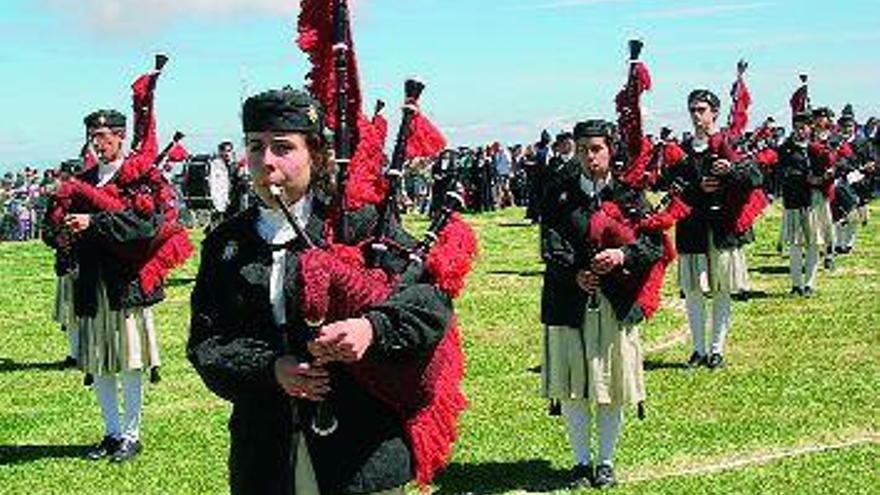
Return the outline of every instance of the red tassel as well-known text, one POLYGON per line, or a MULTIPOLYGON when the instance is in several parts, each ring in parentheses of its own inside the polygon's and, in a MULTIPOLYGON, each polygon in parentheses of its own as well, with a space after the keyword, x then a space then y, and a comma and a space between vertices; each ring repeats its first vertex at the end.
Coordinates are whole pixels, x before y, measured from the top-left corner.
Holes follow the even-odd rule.
POLYGON ((410 133, 407 139, 406 155, 407 159, 411 159, 419 157, 433 157, 439 154, 446 146, 446 140, 442 134, 430 120, 418 110, 411 121, 410 133))

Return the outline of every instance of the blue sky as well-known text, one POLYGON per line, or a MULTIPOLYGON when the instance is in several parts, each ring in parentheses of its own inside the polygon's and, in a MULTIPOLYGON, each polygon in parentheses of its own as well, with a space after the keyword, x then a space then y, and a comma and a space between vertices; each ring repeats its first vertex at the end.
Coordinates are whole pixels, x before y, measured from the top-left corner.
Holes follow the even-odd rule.
MULTIPOLYGON (((786 119, 787 103, 801 70, 810 73, 812 101, 838 109, 852 101, 860 118, 880 114, 880 10, 876 1, 725 0, 721 1, 561 0, 355 0, 355 35, 366 102, 380 97, 393 104, 401 100, 403 78, 416 73, 429 84, 422 105, 455 145, 499 139, 509 143, 534 140, 543 127, 555 131, 587 117, 613 117, 612 97, 625 78, 625 40, 636 35, 646 41, 644 58, 652 69, 656 88, 645 98, 649 129, 669 124, 679 129, 686 125, 684 98, 690 89, 703 85, 725 96, 734 76, 735 61, 744 56, 751 62, 748 78, 754 99, 753 122, 770 114, 786 119)), ((308 66, 293 42, 297 0, 4 0, 0 5, 0 170, 30 163, 44 167, 76 154, 82 142, 82 115, 97 107, 129 108, 129 82, 150 63, 152 53, 160 49, 173 56, 158 92, 158 112, 163 142, 176 128, 186 132, 189 149, 204 152, 223 139, 240 140, 238 109, 242 94, 287 84, 300 85, 308 66)), ((396 112, 390 112, 392 128, 396 128, 396 112)))

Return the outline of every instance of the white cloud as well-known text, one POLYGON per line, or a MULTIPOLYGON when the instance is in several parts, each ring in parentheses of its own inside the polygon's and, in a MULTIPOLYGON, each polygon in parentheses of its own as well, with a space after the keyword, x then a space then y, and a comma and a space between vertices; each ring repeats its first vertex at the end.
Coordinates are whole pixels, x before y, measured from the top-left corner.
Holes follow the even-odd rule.
MULTIPOLYGON (((225 17, 259 14, 266 14, 292 17, 298 10, 299 4, 296 0, 42 0, 45 5, 62 11, 83 21, 89 28, 102 31, 125 32, 148 32, 162 27, 178 16, 225 17)), ((351 0, 352 9, 357 9, 365 0, 351 0)))
POLYGON ((696 17, 700 17, 726 13, 762 9, 774 5, 772 2, 755 2, 753 3, 744 3, 713 5, 704 5, 677 7, 660 9, 648 10, 642 12, 636 15, 637 18, 661 19, 696 17))
POLYGON ((520 6, 513 9, 514 10, 551 10, 585 6, 605 3, 618 2, 622 0, 557 0, 538 4, 520 6))

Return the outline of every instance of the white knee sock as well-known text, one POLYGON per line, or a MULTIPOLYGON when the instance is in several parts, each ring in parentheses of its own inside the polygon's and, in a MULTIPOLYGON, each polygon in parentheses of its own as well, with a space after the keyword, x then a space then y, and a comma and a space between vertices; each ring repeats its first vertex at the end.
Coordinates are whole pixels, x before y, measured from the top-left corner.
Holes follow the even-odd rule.
POLYGON ((142 403, 142 381, 143 375, 140 370, 122 372, 123 393, 125 401, 124 424, 123 435, 132 440, 138 440, 141 417, 142 403))
POLYGON ((562 413, 566 420, 569 439, 576 464, 585 465, 590 464, 589 430, 590 426, 590 415, 586 399, 563 399, 561 402, 562 413))
POLYGON ((717 292, 713 297, 712 308, 713 312, 712 325, 713 332, 712 336, 711 353, 723 354, 725 341, 730 327, 731 315, 731 297, 729 292, 717 292))
POLYGON ((73 358, 78 359, 79 353, 79 328, 66 328, 66 332, 68 337, 68 342, 69 346, 68 351, 68 355, 73 358))
POLYGON ((603 464, 613 466, 614 454, 616 443, 620 435, 623 418, 623 412, 622 407, 614 406, 599 405, 597 409, 599 436, 600 445, 598 459, 599 464, 603 464))
POLYGON ((792 245, 789 250, 790 252, 790 276, 791 274, 792 287, 803 288, 803 252, 801 246, 792 245))
POLYGON ((808 245, 806 252, 805 270, 806 286, 814 289, 818 270, 819 254, 819 249, 817 245, 808 245))
POLYGON ((694 351, 702 355, 705 355, 705 297, 700 290, 686 292, 685 296, 689 327, 690 327, 694 351))
POLYGON ((96 393, 105 427, 105 434, 115 438, 119 438, 121 434, 119 418, 119 413, 117 397, 117 379, 115 375, 98 375, 94 377, 94 389, 96 393))

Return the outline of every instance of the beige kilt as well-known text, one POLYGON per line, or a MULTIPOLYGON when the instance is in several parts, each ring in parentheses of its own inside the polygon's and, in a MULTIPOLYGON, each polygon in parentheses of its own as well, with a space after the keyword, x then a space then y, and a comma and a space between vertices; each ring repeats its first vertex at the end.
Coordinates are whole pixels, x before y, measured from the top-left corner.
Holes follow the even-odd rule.
POLYGON ((73 291, 75 275, 73 272, 57 277, 56 283, 55 302, 53 313, 53 320, 63 326, 69 331, 77 331, 77 318, 75 314, 73 291))
POLYGON ((578 399, 585 398, 596 404, 619 406, 628 404, 633 405, 646 399, 642 352, 638 328, 622 325, 617 319, 610 303, 604 296, 599 295, 600 307, 598 312, 587 311, 581 328, 558 326, 545 327, 544 356, 542 367, 542 396, 553 399, 578 399))
POLYGON ((681 253, 678 258, 678 278, 680 288, 685 292, 694 292, 698 290, 707 294, 719 292, 736 292, 741 288, 747 286, 747 269, 744 253, 741 249, 717 249, 714 244, 714 240, 710 231, 708 254, 689 254, 681 253))
POLYGON ((784 209, 782 224, 782 240, 786 245, 803 247, 811 245, 828 245, 833 243, 835 236, 833 219, 829 203, 821 191, 815 190, 811 192, 811 204, 808 208, 790 209, 784 209))
POLYGON ((95 317, 80 317, 79 329, 80 333, 80 344, 78 360, 81 370, 96 375, 116 374, 122 371, 143 370, 160 365, 158 342, 151 308, 133 308, 120 311, 115 311, 110 308, 105 285, 98 283, 97 311, 95 317))

